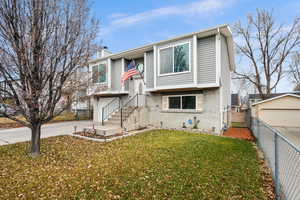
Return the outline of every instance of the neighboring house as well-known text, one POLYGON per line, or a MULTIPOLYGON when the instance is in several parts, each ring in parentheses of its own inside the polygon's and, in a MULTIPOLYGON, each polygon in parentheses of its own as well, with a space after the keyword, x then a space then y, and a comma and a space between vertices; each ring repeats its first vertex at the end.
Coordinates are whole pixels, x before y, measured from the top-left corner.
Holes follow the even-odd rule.
POLYGON ((236 112, 240 112, 241 107, 241 103, 239 94, 237 93, 235 94, 231 94, 231 110, 236 112))
POLYGON ((88 91, 90 81, 89 78, 89 67, 87 66, 82 66, 84 67, 79 67, 73 75, 78 85, 76 90, 74 92, 74 98, 73 102, 71 106, 71 110, 79 117, 85 117, 90 118, 92 113, 92 107, 90 98, 87 93, 88 91))
POLYGON ((235 122, 244 123, 246 119, 245 113, 243 109, 242 108, 241 98, 239 94, 238 93, 236 94, 231 94, 231 113, 230 111, 231 117, 231 122, 235 122))
POLYGON ((93 82, 89 89, 88 94, 92 96, 93 104, 93 118, 94 122, 99 124, 119 126, 127 130, 149 126, 168 128, 197 127, 201 129, 217 133, 220 133, 228 121, 224 116, 224 109, 227 109, 231 104, 230 84, 231 80, 231 72, 235 69, 233 46, 233 41, 232 34, 228 25, 220 26, 162 41, 114 54, 107 54, 99 58, 91 60, 89 63, 92 74, 93 82), (120 83, 122 75, 127 69, 127 65, 133 60, 138 65, 142 75, 136 75, 131 79, 127 80, 124 85, 120 83))
POLYGON ((252 110, 251 112, 253 117, 255 117, 267 123, 272 126, 277 127, 300 127, 300 95, 292 94, 285 94, 274 97, 252 104, 252 110))

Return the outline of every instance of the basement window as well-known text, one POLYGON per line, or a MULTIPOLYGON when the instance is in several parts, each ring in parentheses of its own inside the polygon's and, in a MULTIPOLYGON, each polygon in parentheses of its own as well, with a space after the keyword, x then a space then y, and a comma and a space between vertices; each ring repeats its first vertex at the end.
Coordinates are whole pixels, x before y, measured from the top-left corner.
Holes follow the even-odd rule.
POLYGON ((168 97, 169 107, 167 108, 172 109, 196 109, 196 96, 170 96, 168 97))

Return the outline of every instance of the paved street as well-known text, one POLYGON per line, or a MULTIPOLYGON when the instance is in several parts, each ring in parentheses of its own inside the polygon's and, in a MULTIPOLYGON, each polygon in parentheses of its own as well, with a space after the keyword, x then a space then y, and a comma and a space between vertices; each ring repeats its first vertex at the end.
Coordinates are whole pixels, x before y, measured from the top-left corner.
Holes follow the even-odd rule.
MULTIPOLYGON (((44 138, 54 136, 70 134, 74 131, 74 126, 77 126, 77 130, 81 130, 84 128, 93 126, 92 125, 92 121, 72 121, 70 122, 62 122, 50 124, 47 124, 42 126, 42 130, 41 137, 44 138)), ((28 128, 23 127, 21 128, 16 128, 10 129, 0 130, 0 145, 3 145, 16 143, 20 142, 29 141, 31 138, 31 130, 28 128)))

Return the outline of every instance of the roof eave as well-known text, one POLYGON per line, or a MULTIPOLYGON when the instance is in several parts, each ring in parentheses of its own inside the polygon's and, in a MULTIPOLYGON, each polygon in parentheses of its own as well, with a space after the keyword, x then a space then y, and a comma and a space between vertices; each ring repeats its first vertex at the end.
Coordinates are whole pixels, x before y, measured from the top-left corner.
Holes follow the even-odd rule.
POLYGON ((252 106, 253 106, 263 103, 275 100, 283 97, 290 96, 300 98, 300 96, 295 94, 285 94, 278 96, 264 100, 257 102, 251 105, 252 106))
POLYGON ((110 55, 105 57, 93 59, 94 60, 89 61, 89 63, 95 63, 109 58, 114 59, 120 58, 129 54, 140 53, 147 51, 153 50, 153 46, 171 42, 182 39, 186 38, 191 37, 196 34, 198 38, 205 37, 217 34, 219 30, 220 30, 222 34, 226 36, 226 37, 229 41, 230 45, 229 44, 230 66, 233 71, 235 69, 233 47, 233 42, 231 30, 230 31, 229 25, 225 24, 223 25, 217 26, 212 28, 206 29, 188 34, 183 35, 173 38, 153 43, 143 46, 119 52, 120 53, 112 54, 110 55))

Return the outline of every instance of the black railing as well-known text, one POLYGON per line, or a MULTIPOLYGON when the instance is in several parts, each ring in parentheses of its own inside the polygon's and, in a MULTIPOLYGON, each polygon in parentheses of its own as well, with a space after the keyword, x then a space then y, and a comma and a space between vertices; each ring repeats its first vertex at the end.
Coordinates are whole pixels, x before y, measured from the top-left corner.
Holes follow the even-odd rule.
POLYGON ((137 108, 139 104, 138 99, 138 94, 135 94, 134 96, 129 99, 126 103, 122 105, 120 112, 121 118, 121 127, 123 127, 123 121, 125 121, 133 111, 137 108))
POLYGON ((116 111, 120 109, 121 105, 120 100, 120 98, 115 98, 112 100, 102 108, 102 125, 104 125, 104 120, 110 119, 109 118, 109 116, 116 111))

